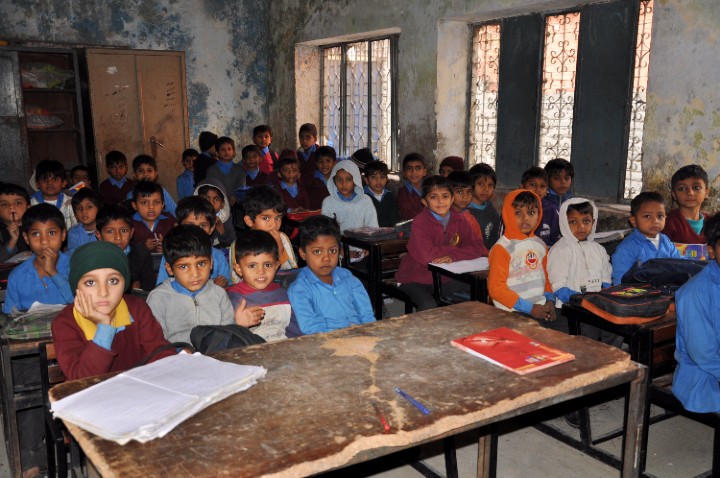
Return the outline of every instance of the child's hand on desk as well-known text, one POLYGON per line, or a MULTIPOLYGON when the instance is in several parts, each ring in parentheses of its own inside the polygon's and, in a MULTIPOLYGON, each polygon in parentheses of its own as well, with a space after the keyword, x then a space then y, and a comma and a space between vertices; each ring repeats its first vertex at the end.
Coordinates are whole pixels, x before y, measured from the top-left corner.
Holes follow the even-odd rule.
POLYGON ((546 321, 553 321, 556 319, 554 307, 554 303, 549 301, 544 304, 545 305, 535 304, 533 306, 530 315, 535 318, 546 321))
POLYGON ((247 327, 251 327, 259 325, 265 314, 265 310, 260 306, 246 307, 247 301, 243 298, 235 312, 235 324, 247 327))
POLYGON ((213 280, 214 283, 219 286, 224 288, 228 286, 228 281, 224 276, 220 275, 214 279, 213 280))
POLYGON ((96 324, 103 324, 110 325, 112 320, 109 316, 95 309, 90 295, 78 289, 75 296, 74 305, 75 309, 83 316, 96 324))
POLYGON ((449 256, 441 256, 431 261, 431 263, 435 264, 439 264, 452 263, 453 261, 451 257, 449 256))
POLYGON ((45 273, 50 277, 51 277, 57 274, 56 266, 58 261, 58 252, 53 250, 49 248, 44 248, 41 253, 41 257, 45 273))

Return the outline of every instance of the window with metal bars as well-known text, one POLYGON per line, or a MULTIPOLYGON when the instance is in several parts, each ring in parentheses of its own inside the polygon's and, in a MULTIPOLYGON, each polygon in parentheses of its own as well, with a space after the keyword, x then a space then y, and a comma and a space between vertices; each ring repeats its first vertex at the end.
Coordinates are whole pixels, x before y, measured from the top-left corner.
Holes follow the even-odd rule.
POLYGON ((357 41, 324 47, 322 57, 322 109, 320 130, 321 142, 336 149, 339 157, 348 157, 359 148, 369 148, 377 158, 387 163, 392 169, 396 169, 396 119, 395 102, 396 92, 397 36, 363 41, 357 41))
POLYGON ((575 11, 503 19, 478 25, 474 31, 472 54, 468 154, 470 164, 484 162, 496 167, 501 184, 515 186, 523 170, 535 165, 543 166, 550 159, 561 157, 573 161, 576 171, 575 193, 606 199, 631 199, 642 189, 642 139, 652 23, 653 0, 636 0, 585 6, 575 11), (613 175, 617 181, 596 180, 613 175))

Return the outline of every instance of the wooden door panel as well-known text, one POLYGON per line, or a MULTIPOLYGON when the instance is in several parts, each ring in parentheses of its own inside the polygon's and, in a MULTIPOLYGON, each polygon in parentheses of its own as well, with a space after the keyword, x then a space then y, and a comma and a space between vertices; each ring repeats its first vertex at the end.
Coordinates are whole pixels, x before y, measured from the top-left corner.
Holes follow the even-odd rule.
POLYGON ((143 152, 142 133, 142 125, 135 56, 131 54, 123 54, 116 51, 115 50, 87 50, 88 80, 95 145, 95 159, 97 166, 99 182, 107 177, 104 161, 105 155, 112 150, 122 151, 128 158, 129 165, 135 156, 143 152))
POLYGON ((176 198, 176 178, 183 170, 181 158, 182 153, 189 143, 187 130, 187 102, 186 95, 184 54, 180 52, 139 52, 136 57, 139 82, 141 86, 140 99, 143 118, 143 151, 156 159, 159 173, 158 181, 176 198))

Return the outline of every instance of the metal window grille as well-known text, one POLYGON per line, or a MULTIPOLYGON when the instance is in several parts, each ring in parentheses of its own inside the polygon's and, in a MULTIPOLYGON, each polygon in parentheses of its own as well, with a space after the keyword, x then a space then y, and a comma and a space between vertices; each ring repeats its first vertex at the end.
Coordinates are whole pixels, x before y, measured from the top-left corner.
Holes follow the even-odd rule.
POLYGON ((324 48, 322 71, 323 80, 321 137, 324 144, 334 147, 340 157, 349 157, 355 150, 366 147, 370 148, 374 155, 385 162, 392 168, 396 167, 395 129, 396 120, 394 108, 396 60, 395 37, 350 43, 324 48))
POLYGON ((635 54, 635 61, 632 96, 632 100, 629 129, 628 147, 624 191, 624 199, 630 199, 642 191, 642 151, 643 131, 646 107, 646 97, 650 56, 650 51, 653 9, 653 0, 641 0, 640 6, 635 54))
POLYGON ((580 12, 573 12, 565 14, 546 17, 546 22, 540 121, 539 148, 539 166, 543 167, 549 160, 560 157, 570 161, 571 149, 573 113, 580 20, 580 12))
POLYGON ((474 164, 482 162, 495 167, 496 156, 497 112, 499 69, 500 35, 500 23, 491 23, 482 25, 475 29, 473 41, 473 55, 471 77, 470 126, 469 154, 470 164, 474 164))

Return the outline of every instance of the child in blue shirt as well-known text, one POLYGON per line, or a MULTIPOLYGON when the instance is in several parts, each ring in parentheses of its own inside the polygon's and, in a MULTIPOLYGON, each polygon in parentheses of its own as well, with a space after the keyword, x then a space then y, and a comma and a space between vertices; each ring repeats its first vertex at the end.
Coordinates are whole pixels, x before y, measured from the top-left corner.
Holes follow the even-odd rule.
POLYGON ((649 259, 662 258, 680 258, 681 254, 668 237, 661 233, 665 225, 666 214, 663 197, 659 193, 653 192, 641 192, 631 202, 631 215, 629 220, 634 229, 618 246, 612 257, 612 279, 613 285, 620 284, 624 275, 634 266, 641 264, 649 259))
POLYGON ((71 204, 71 195, 65 194, 64 189, 67 185, 65 168, 59 161, 46 159, 39 162, 36 167, 35 172, 35 180, 38 191, 30 196, 30 205, 45 203, 53 205, 59 209, 63 215, 66 226, 66 230, 74 226, 76 221, 71 204))
POLYGON ((213 179, 220 182, 223 186, 223 190, 227 193, 226 200, 230 206, 234 206, 237 199, 233 193, 238 189, 245 185, 246 180, 244 167, 240 164, 234 162, 235 154, 235 143, 231 138, 224 136, 217 139, 215 145, 218 156, 218 161, 207 170, 206 179, 213 179))
POLYGON ((193 194, 194 186, 193 172, 194 170, 194 162, 199 154, 196 149, 186 149, 182 154, 182 163, 185 170, 176 178, 176 186, 178 201, 193 194))
POLYGON ((705 221, 704 234, 708 242, 708 248, 713 250, 715 259, 677 291, 675 295, 677 315, 676 349, 675 356, 678 363, 673 380, 672 391, 687 410, 699 413, 720 413, 720 336, 717 332, 720 328, 720 316, 717 312, 720 308, 720 213, 705 221))
POLYGON ((22 218, 29 206, 29 196, 26 190, 20 186, 10 183, 0 183, 0 263, 2 263, 17 253, 28 251, 29 247, 21 235, 21 230, 22 218))
MULTIPOLYGON (((178 214, 177 218, 180 225, 194 225, 199 227, 211 238, 216 226, 215 212, 211 203, 204 198, 199 196, 191 196, 180 201, 176 210, 178 214)), ((229 261, 221 249, 213 247, 211 252, 212 262, 211 275, 210 277, 217 286, 224 287, 228 286, 231 278, 229 261)), ((164 282, 169 276, 169 271, 166 265, 165 256, 161 261, 156 284, 158 285, 164 282)))
POLYGON ((61 252, 62 244, 66 236, 65 219, 59 209, 47 203, 43 203, 30 207, 24 214, 22 224, 22 235, 32 251, 32 256, 12 271, 9 277, 3 312, 9 314, 14 310, 28 310, 35 301, 46 304, 72 304, 74 297, 68 281, 70 256, 61 252))
POLYGON ((292 306, 303 334, 326 332, 358 324, 370 323, 375 321, 372 307, 366 291, 360 280, 353 276, 350 271, 337 267, 340 248, 340 230, 336 221, 326 216, 315 216, 305 220, 300 226, 299 239, 301 257, 306 261, 307 266, 301 269, 296 279, 291 285, 288 292, 292 306))
MULTIPOLYGON (((142 181, 149 181, 155 183, 158 181, 158 173, 156 160, 152 157, 144 154, 134 158, 132 164, 136 183, 142 181)), ((163 195, 164 206, 164 210, 175 216, 176 204, 166 188, 161 186, 163 195)), ((133 191, 127 194, 127 200, 133 200, 133 191)))
POLYGON ((96 233, 96 218, 98 211, 102 206, 102 199, 99 192, 95 190, 87 188, 81 188, 73 197, 71 202, 74 213, 78 223, 68 230, 68 245, 67 252, 70 256, 80 246, 97 240, 96 233))
POLYGON ((547 174, 548 188, 547 193, 542 199, 543 216, 541 224, 538 228, 537 235, 550 247, 554 245, 561 237, 559 222, 559 211, 560 207, 565 201, 573 196, 571 189, 574 176, 574 168, 570 162, 561 158, 556 158, 549 161, 544 168, 547 174))

